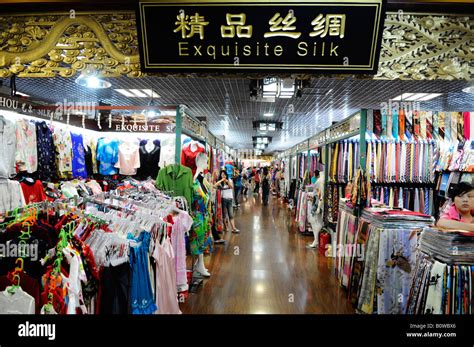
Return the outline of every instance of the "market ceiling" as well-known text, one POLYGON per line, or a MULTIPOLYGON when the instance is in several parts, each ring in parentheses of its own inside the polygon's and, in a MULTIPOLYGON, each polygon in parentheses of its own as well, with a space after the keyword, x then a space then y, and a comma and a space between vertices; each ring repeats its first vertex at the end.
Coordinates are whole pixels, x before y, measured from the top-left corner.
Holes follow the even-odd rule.
MULTIPOLYGON (((330 126, 334 122, 341 120, 362 108, 380 108, 382 104, 403 93, 441 93, 442 95, 420 105, 423 109, 442 111, 474 111, 474 95, 461 91, 470 85, 470 81, 415 81, 358 79, 353 77, 337 78, 317 77, 312 79, 300 97, 285 99, 278 98, 273 102, 253 101, 249 95, 250 80, 246 78, 176 77, 154 77, 134 78, 122 77, 108 80, 112 85, 109 89, 97 90, 79 86, 73 78, 58 78, 20 78, 16 80, 17 91, 27 94, 34 98, 43 99, 53 104, 64 100, 78 102, 103 102, 113 105, 147 105, 151 98, 126 97, 114 89, 151 89, 161 97, 153 99, 157 105, 170 105, 185 104, 193 116, 206 119, 211 132, 218 136, 224 136, 227 143, 237 149, 252 148, 252 136, 261 135, 253 126, 253 121, 262 120, 283 122, 283 128, 264 135, 274 137, 266 152, 284 150, 330 126), (268 118, 263 114, 274 114, 268 118)), ((9 86, 10 80, 3 79, 4 86, 9 86)))

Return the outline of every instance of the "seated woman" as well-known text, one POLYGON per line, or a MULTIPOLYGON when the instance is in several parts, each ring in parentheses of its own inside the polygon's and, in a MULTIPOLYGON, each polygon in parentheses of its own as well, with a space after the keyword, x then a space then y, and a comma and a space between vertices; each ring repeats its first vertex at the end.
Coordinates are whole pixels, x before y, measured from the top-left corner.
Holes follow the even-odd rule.
POLYGON ((460 182, 454 189, 451 194, 451 198, 453 202, 441 215, 437 223, 438 227, 450 229, 463 230, 471 232, 474 232, 474 186, 464 182, 460 182))

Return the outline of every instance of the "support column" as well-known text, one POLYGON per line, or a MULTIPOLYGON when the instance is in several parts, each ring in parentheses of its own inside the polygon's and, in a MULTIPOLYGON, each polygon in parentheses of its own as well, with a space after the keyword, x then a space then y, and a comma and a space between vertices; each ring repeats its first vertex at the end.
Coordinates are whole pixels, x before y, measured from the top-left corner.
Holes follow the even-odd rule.
POLYGON ((182 118, 184 111, 184 107, 185 106, 181 105, 177 107, 176 112, 176 124, 175 131, 176 135, 175 144, 175 163, 180 165, 181 161, 181 145, 182 123, 182 118))

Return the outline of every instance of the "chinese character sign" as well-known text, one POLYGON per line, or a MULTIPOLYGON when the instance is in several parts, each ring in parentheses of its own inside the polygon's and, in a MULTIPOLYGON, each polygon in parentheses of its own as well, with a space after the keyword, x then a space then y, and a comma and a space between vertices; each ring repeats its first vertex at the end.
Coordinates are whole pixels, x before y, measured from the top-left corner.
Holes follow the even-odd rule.
POLYGON ((177 16, 177 20, 174 24, 177 26, 174 30, 175 33, 180 32, 183 39, 186 38, 192 38, 197 33, 202 41, 204 38, 204 27, 210 23, 205 21, 204 16, 200 16, 197 12, 191 16, 185 15, 183 11, 181 14, 177 16))
POLYGON ((252 34, 253 26, 251 25, 245 25, 246 19, 246 13, 235 14, 231 14, 227 13, 226 16, 226 25, 221 25, 221 36, 224 38, 233 38, 237 35, 238 38, 251 38, 252 34))
POLYGON ((233 3, 140 3, 139 19, 140 51, 143 71, 177 71, 181 70, 194 71, 274 71, 284 70, 294 72, 319 71, 341 73, 376 73, 383 23, 383 0, 344 0, 344 2, 324 3, 303 0, 297 3, 279 3, 271 4, 267 2, 233 3))

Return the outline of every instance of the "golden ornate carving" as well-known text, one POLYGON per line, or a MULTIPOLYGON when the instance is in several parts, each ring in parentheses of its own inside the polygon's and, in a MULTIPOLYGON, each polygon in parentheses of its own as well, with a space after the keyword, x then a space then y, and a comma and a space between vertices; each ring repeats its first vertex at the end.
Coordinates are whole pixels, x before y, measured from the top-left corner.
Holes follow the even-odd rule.
POLYGON ((437 15, 408 14, 401 13, 388 13, 386 17, 378 73, 374 78, 379 79, 403 79, 422 80, 442 79, 451 80, 462 79, 471 80, 474 74, 474 18, 466 16, 447 15, 443 16, 437 15))
POLYGON ((137 33, 134 13, 113 14, 78 14, 73 17, 66 15, 0 16, 0 77, 8 77, 15 74, 21 77, 73 77, 79 72, 96 73, 103 77, 116 77, 122 75, 126 75, 130 77, 139 77, 143 75, 140 70, 137 33))

